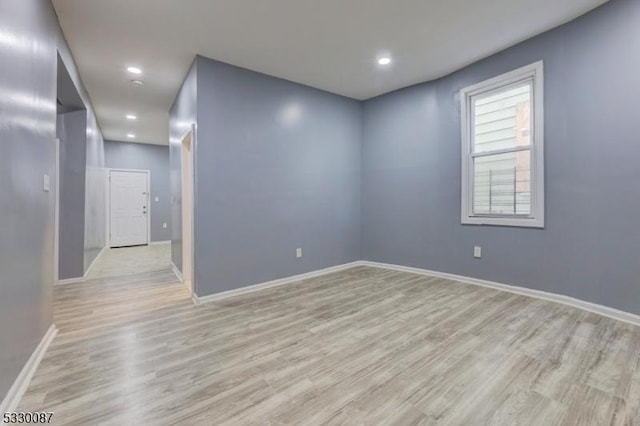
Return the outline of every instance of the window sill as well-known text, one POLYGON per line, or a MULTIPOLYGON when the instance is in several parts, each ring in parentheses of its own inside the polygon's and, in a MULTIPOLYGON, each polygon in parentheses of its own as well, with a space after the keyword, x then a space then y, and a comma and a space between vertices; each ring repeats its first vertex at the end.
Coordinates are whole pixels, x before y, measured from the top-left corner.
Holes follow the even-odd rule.
POLYGON ((544 227, 544 219, 528 218, 512 218, 486 217, 472 216, 470 217, 463 217, 461 223, 465 225, 498 226, 536 228, 543 229, 544 227))

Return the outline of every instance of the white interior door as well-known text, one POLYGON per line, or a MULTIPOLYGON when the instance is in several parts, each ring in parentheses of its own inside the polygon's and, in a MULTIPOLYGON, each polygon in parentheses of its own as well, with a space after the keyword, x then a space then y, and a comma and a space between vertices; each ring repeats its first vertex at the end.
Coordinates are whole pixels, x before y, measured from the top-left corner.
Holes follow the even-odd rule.
POLYGON ((110 170, 110 247, 117 247, 143 245, 148 244, 148 220, 149 180, 148 171, 128 171, 110 170))

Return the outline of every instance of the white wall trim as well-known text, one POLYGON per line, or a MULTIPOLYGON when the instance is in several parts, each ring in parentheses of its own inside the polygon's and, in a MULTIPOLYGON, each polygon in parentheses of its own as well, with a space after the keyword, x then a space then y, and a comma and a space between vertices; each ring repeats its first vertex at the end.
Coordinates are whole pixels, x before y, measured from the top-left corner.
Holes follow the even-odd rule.
POLYGON ((585 301, 568 296, 511 285, 505 284, 453 274, 434 271, 411 267, 367 261, 360 261, 360 265, 380 268, 423 275, 444 278, 468 284, 476 285, 489 288, 526 296, 566 305, 604 316, 613 319, 640 326, 640 316, 605 306, 585 301))
POLYGON ((305 279, 311 278, 359 266, 366 266, 448 279, 468 284, 475 285, 557 303, 569 306, 634 325, 640 326, 640 316, 632 313, 574 298, 569 296, 532 289, 459 275, 405 266, 367 261, 357 261, 341 265, 253 285, 210 295, 200 297, 193 293, 193 304, 199 304, 222 300, 239 295, 292 283, 305 279))
POLYGON ((58 286, 59 286, 84 282, 86 278, 82 277, 77 277, 75 278, 74 278, 59 280, 53 285, 58 286))
POLYGON ((52 342, 58 331, 54 324, 52 324, 14 382, 0 406, 0 413, 15 411, 31 380, 51 342, 52 342))
POLYGON ((188 129, 184 134, 180 140, 181 166, 180 168, 181 184, 180 188, 182 196, 181 205, 181 219, 180 228, 182 240, 182 272, 183 282, 189 289, 193 298, 196 292, 196 285, 195 273, 196 269, 195 262, 196 253, 195 244, 195 214, 197 199, 195 195, 196 185, 196 164, 195 160, 196 140, 196 124, 192 122, 188 129), (184 205, 185 181, 184 177, 185 171, 185 152, 188 152, 188 162, 190 170, 189 181, 190 189, 188 198, 190 202, 190 211, 186 215, 184 205), (184 244, 185 236, 185 218, 189 218, 188 244, 184 244), (187 150, 186 145, 188 137, 190 146, 187 150), (185 265, 188 266, 185 273, 185 265), (184 279, 185 275, 187 279, 184 279))
POLYGON ((184 282, 182 274, 178 267, 177 267, 173 261, 171 261, 171 265, 174 273, 180 281, 180 282, 184 282))
POLYGON ((108 246, 104 246, 89 266, 84 274, 83 279, 84 280, 86 280, 90 272, 94 266, 104 253, 105 251, 109 249, 108 246))
POLYGON ((97 262, 99 258, 103 255, 105 251, 109 249, 109 247, 105 245, 91 263, 82 277, 78 277, 60 280, 54 284, 56 286, 72 284, 78 283, 86 281, 89 274, 93 267, 97 262))
POLYGON ((164 241, 154 241, 149 243, 150 246, 163 245, 171 244, 171 240, 166 240, 164 241))
POLYGON ((58 284, 59 280, 59 249, 60 239, 59 230, 60 226, 59 222, 60 204, 60 151, 60 139, 56 137, 55 142, 55 195, 54 200, 55 202, 54 213, 54 273, 53 282, 54 286, 58 284))
POLYGON ((357 261, 310 272, 283 278, 236 289, 200 297, 194 293, 192 297, 194 304, 199 304, 217 301, 244 294, 292 283, 305 279, 316 277, 362 265, 360 261, 357 261))

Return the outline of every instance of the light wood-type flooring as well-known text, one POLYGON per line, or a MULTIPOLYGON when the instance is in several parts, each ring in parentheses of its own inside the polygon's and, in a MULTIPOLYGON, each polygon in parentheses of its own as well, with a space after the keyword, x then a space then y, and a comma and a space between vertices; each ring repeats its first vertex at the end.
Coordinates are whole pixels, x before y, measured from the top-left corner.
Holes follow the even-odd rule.
POLYGON ((640 425, 640 328, 559 304, 437 278, 367 267, 356 268, 203 305, 195 305, 170 270, 101 279, 55 288, 55 321, 60 331, 42 361, 18 410, 24 411, 54 411, 53 424, 78 425, 108 424, 163 425, 325 424, 372 425, 640 425))
POLYGON ((147 246, 143 246, 119 248, 106 248, 89 271, 87 278, 93 279, 150 272, 162 270, 171 269, 171 246, 167 243, 162 243, 147 246))

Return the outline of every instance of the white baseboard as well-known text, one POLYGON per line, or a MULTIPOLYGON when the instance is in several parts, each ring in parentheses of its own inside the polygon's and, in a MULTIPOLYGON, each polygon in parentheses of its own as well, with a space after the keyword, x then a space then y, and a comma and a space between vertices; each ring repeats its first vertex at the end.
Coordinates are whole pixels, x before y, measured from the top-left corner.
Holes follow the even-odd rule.
POLYGON ((239 295, 292 283, 305 279, 321 276, 327 274, 344 270, 360 265, 360 262, 352 262, 350 263, 344 264, 288 277, 236 289, 200 297, 194 293, 192 297, 194 303, 199 304, 222 300, 228 298, 239 295))
POLYGON ((84 280, 86 280, 89 274, 93 267, 104 253, 105 251, 109 249, 110 248, 106 246, 105 245, 91 263, 84 274, 83 279, 84 280))
POLYGON ((397 265, 366 261, 360 261, 359 265, 393 270, 448 279, 468 284, 476 285, 544 300, 559 303, 580 309, 635 325, 640 327, 640 316, 605 306, 585 301, 568 296, 516 286, 447 273, 397 265))
POLYGON ((11 412, 16 410, 24 393, 27 389, 30 382, 38 366, 50 344, 53 340, 58 331, 54 324, 52 324, 14 382, 0 406, 0 413, 11 412))
POLYGON ((74 278, 59 280, 53 284, 55 286, 73 284, 82 282, 86 281, 87 277, 91 270, 98 260, 109 247, 105 245, 101 250, 98 255, 94 259, 82 277, 78 277, 74 278))
POLYGON ((221 300, 231 297, 291 283, 358 266, 366 266, 411 273, 448 279, 468 284, 475 285, 526 296, 562 304, 635 325, 640 327, 640 316, 613 308, 585 301, 568 296, 480 279, 418 268, 367 261, 358 261, 307 273, 284 278, 250 286, 206 296, 200 297, 193 293, 193 303, 198 304, 221 300))
POLYGON ((174 273, 176 276, 180 281, 180 282, 184 282, 184 280, 181 272, 178 267, 177 267, 173 261, 171 261, 171 265, 174 273))
POLYGON ((158 241, 150 242, 149 245, 151 246, 162 245, 171 244, 171 240, 168 240, 164 241, 158 241))
POLYGON ((84 277, 75 277, 77 278, 74 278, 59 280, 53 285, 58 286, 72 284, 86 281, 84 277))

